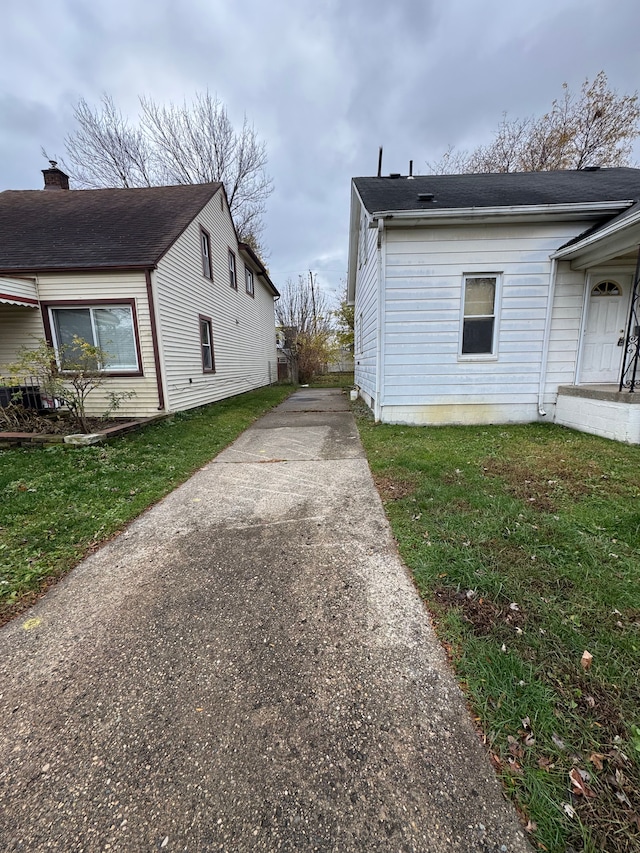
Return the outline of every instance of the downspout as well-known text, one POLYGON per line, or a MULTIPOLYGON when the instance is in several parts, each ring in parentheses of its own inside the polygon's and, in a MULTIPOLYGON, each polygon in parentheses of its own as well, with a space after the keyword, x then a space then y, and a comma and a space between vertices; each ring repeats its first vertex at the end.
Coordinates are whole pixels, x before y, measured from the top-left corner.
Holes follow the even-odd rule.
POLYGON ((545 327, 544 332, 540 374, 540 379, 538 399, 538 414, 544 417, 547 413, 544 408, 544 398, 548 361, 553 307, 557 274, 557 262, 555 258, 552 258, 549 280, 549 289, 547 301, 545 327))
POLYGON ((384 312, 384 282, 382 250, 384 234, 384 220, 380 217, 377 221, 377 279, 378 283, 377 292, 376 363, 376 376, 374 410, 374 418, 377 423, 381 418, 381 398, 383 385, 382 374, 383 334, 384 312))
POLYGON ((164 378, 162 372, 162 368, 158 330, 152 280, 152 269, 145 269, 145 277, 152 339, 154 360, 158 398, 158 411, 164 411, 165 407, 164 378))

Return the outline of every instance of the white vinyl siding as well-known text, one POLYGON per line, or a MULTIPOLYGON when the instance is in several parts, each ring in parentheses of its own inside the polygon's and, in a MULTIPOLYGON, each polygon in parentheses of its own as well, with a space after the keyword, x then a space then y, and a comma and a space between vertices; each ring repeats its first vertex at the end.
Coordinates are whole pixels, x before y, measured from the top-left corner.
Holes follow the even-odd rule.
MULTIPOLYGON (((61 302, 82 302, 85 306, 94 305, 102 299, 120 300, 126 305, 132 298, 134 302, 140 350, 142 376, 108 377, 100 387, 93 391, 88 399, 87 410, 90 415, 102 415, 109 406, 109 394, 132 391, 136 394, 130 399, 124 400, 116 413, 118 417, 149 417, 158 413, 158 397, 150 317, 144 272, 105 272, 101 273, 67 273, 43 274, 38 276, 38 288, 41 301, 54 307, 61 302)), ((199 267, 201 271, 200 256, 198 252, 199 267)))
POLYGON ((532 420, 536 418, 552 251, 585 228, 583 223, 574 224, 464 225, 409 229, 387 228, 386 239, 385 338, 382 419, 416 422, 472 422, 476 415, 481 421, 532 420), (495 333, 497 358, 491 361, 460 358, 464 276, 492 276, 501 271, 501 291, 495 333), (477 407, 475 415, 461 410, 465 407, 477 407))
POLYGON ((377 350, 377 309, 378 295, 377 230, 373 228, 360 230, 358 251, 362 258, 358 265, 356 276, 356 294, 354 316, 355 321, 354 356, 355 368, 354 381, 369 404, 375 397, 377 350))
POLYGON ((227 209, 216 195, 182 234, 159 263, 153 275, 160 329, 161 346, 168 409, 182 410, 229 397, 267 384, 277 379, 277 359, 275 337, 274 298, 254 272, 255 298, 251 298, 243 288, 234 289, 229 286, 229 247, 234 247, 236 258, 240 255, 234 228, 227 209), (215 372, 203 373, 199 319, 200 315, 212 318, 215 372), (202 277, 199 237, 201 224, 210 233, 213 270, 213 282, 202 277))
POLYGON ((574 383, 575 379, 585 292, 585 272, 571 270, 569 261, 560 261, 557 266, 555 291, 550 333, 544 404, 549 411, 555 402, 558 386, 574 383))

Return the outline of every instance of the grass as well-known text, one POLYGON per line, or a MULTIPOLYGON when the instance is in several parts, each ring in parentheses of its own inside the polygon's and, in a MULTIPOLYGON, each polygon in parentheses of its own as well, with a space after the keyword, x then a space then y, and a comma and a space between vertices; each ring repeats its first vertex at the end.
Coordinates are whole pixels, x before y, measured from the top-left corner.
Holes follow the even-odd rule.
POLYGON ((328 373, 316 376, 309 382, 309 386, 313 388, 341 388, 348 389, 353 388, 354 378, 353 370, 350 372, 342 372, 328 373))
POLYGON ((496 427, 412 427, 376 425, 359 409, 360 433, 401 552, 429 609, 472 707, 494 765, 519 810, 535 848, 542 850, 629 853, 640 849, 640 449, 548 425, 496 427), (581 662, 585 649, 594 657, 587 669, 581 662))
POLYGON ((32 449, 12 449, 0 451, 0 624, 32 602, 45 588, 77 563, 85 555, 181 483, 230 443, 258 417, 291 393, 291 387, 274 386, 261 389, 207 406, 185 412, 105 444, 81 448, 60 446, 32 449))

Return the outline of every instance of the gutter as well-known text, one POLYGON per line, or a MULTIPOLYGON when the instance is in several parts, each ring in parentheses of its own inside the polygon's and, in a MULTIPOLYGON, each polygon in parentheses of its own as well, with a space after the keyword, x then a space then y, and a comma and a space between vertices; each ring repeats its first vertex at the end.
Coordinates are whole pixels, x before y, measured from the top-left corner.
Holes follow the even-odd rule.
POLYGON ((160 342, 159 338, 152 276, 153 268, 147 268, 145 271, 145 278, 149 313, 153 348, 154 363, 156 375, 156 381, 158 397, 158 411, 164 411, 166 407, 166 402, 164 384, 164 379, 162 369, 162 361, 160 351, 160 342))
POLYGON ((539 385, 538 402, 538 414, 543 417, 548 413, 544 409, 544 395, 547 371, 551 329, 553 304, 554 300, 557 275, 557 262, 555 257, 551 256, 551 267, 549 277, 549 289, 547 301, 545 327, 544 332, 539 385))
POLYGON ((478 218, 488 217, 525 216, 534 215, 538 216, 561 215, 596 214, 619 213, 636 203, 634 200, 618 200, 605 202, 587 202, 564 204, 521 205, 504 206, 426 209, 417 209, 402 211, 394 210, 378 211, 372 214, 374 218, 394 219, 401 220, 425 219, 478 218))

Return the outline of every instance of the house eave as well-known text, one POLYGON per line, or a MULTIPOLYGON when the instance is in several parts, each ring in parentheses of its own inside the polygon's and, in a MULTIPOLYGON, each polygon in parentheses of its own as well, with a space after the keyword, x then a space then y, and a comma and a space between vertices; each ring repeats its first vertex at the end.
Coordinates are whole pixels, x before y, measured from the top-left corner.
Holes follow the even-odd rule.
POLYGON ((612 216, 620 213, 636 202, 632 200, 619 200, 615 201, 560 204, 496 206, 490 207, 444 208, 429 210, 422 209, 406 210, 382 210, 371 213, 372 220, 371 227, 375 227, 374 221, 380 218, 384 219, 388 227, 400 227, 430 225, 440 223, 453 224, 494 219, 500 221, 507 219, 520 222, 568 220, 592 220, 604 216, 612 216))

